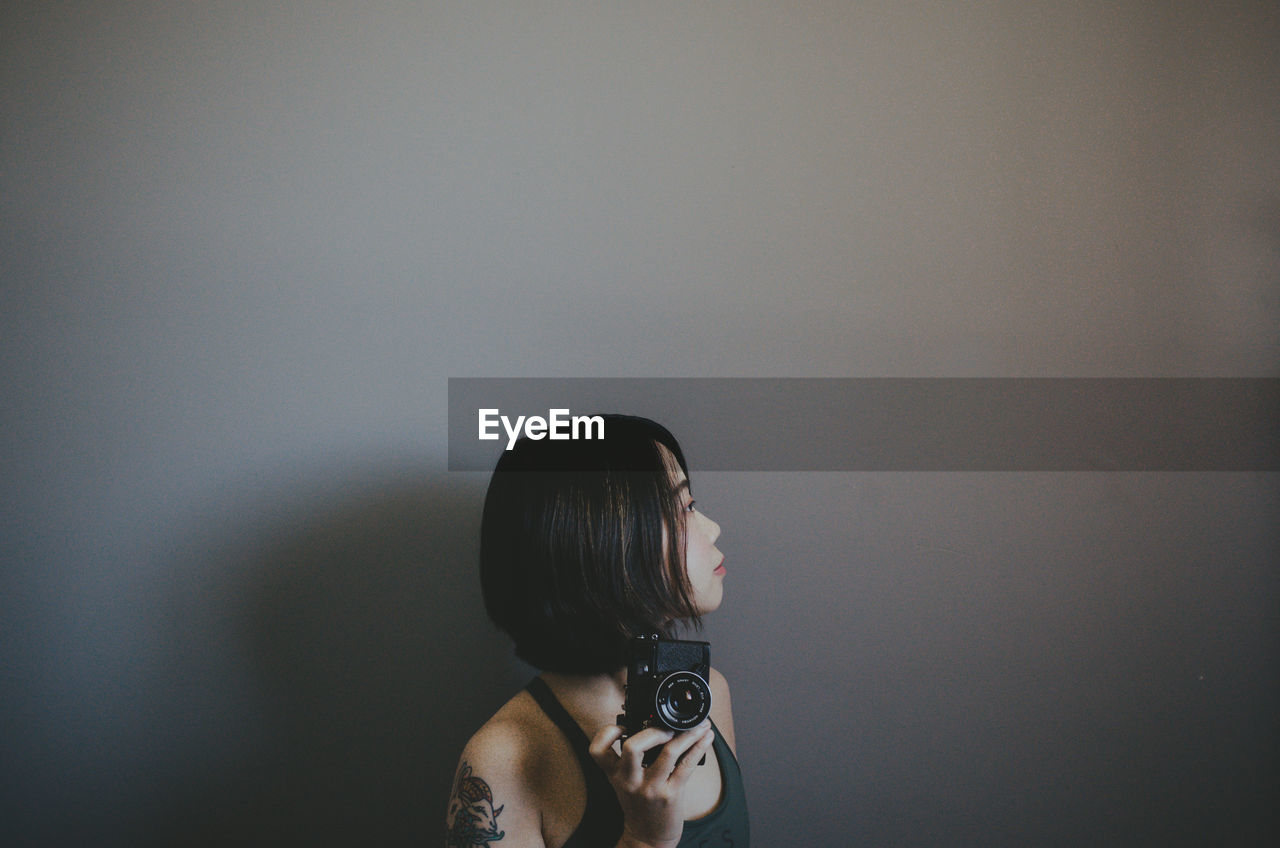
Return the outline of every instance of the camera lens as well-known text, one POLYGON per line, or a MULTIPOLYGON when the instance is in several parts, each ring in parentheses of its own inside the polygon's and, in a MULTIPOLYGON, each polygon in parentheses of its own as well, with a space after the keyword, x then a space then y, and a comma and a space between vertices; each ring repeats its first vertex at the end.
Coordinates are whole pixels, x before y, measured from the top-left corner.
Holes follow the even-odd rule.
POLYGON ((697 726, 710 712, 711 696, 708 684, 704 679, 692 671, 682 670, 669 675, 656 687, 654 699, 655 714, 671 730, 684 730, 697 726))

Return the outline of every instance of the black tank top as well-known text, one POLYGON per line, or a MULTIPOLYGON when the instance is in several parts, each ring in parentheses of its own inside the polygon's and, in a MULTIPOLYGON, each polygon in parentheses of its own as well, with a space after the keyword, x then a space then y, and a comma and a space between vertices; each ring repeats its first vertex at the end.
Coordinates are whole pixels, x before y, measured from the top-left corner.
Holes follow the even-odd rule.
MULTIPOLYGON (((589 741, 585 733, 564 708, 541 678, 534 678, 526 689, 565 736, 580 765, 586 787, 586 805, 581 821, 562 848, 613 848, 623 833, 622 811, 612 787, 604 773, 589 755, 589 741)), ((713 722, 713 748, 721 768, 722 796, 720 804, 706 816, 685 823, 679 846, 683 848, 749 848, 749 828, 745 795, 739 764, 713 722)))

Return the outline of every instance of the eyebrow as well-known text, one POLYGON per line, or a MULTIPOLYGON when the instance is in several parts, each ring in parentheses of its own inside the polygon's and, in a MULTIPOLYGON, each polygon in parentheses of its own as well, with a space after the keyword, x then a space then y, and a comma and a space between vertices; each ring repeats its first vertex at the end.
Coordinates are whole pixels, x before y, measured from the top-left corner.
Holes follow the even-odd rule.
POLYGON ((688 479, 686 479, 679 483, 676 488, 674 492, 678 493, 683 490, 686 491, 690 491, 690 483, 688 479))

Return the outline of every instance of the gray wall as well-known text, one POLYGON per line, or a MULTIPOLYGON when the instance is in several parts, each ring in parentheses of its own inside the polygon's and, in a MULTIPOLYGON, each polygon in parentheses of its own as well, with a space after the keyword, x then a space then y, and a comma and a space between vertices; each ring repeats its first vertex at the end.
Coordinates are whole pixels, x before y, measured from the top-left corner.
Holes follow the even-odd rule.
MULTIPOLYGON (((0 556, 4 831, 20 844, 405 844, 436 841, 454 761, 465 738, 525 677, 482 616, 472 561, 484 475, 445 471, 447 376, 1276 376, 1280 350, 1280 26, 1271 3, 376 2, 7 3, 2 14, 0 556)), ((1277 482, 1275 474, 716 474, 693 481, 731 561, 726 602, 707 630, 733 689, 758 845, 1258 844, 1277 832, 1277 482)))

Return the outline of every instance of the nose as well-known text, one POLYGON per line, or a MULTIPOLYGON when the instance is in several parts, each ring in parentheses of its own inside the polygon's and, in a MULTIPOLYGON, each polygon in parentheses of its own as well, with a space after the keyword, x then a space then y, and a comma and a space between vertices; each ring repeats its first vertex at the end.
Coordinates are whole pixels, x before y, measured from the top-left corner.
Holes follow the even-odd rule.
POLYGON ((706 530, 709 541, 714 544, 718 538, 721 532, 720 526, 714 521, 701 513, 697 513, 706 526, 706 530))

